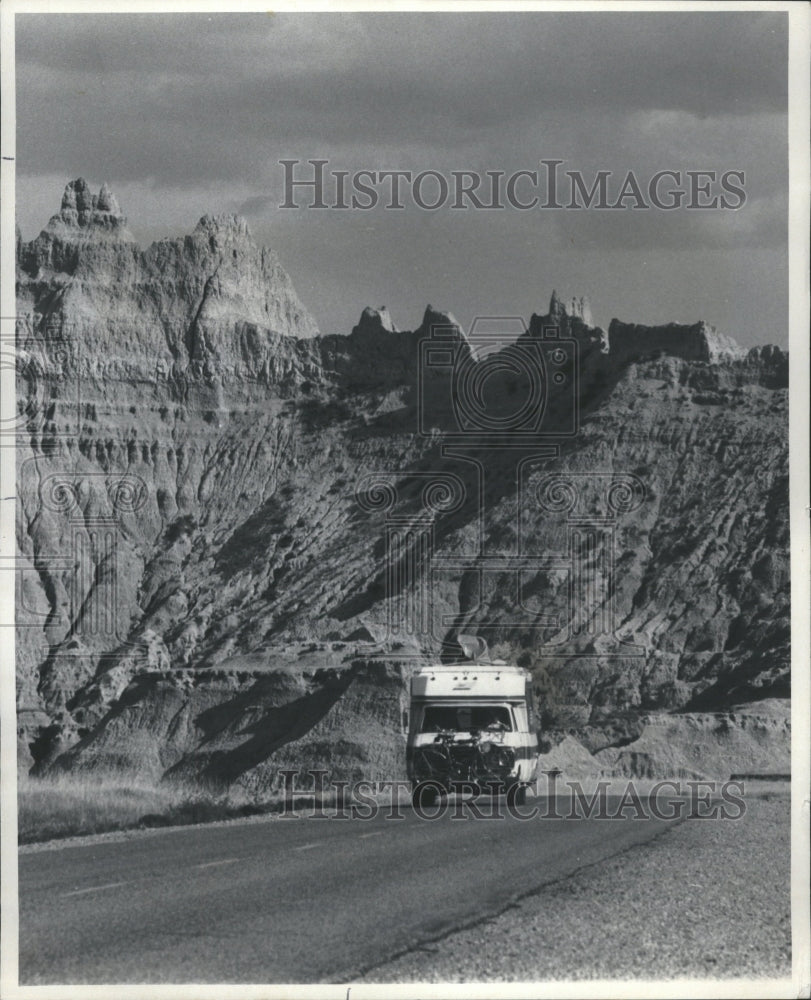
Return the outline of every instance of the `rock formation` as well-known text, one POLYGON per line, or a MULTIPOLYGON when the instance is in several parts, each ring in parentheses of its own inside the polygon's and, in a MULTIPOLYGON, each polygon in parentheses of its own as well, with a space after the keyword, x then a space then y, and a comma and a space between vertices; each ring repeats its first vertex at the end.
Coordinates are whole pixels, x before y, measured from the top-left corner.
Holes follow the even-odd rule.
POLYGON ((693 325, 670 324, 665 326, 649 327, 623 323, 613 318, 609 327, 609 353, 616 362, 621 364, 633 360, 642 360, 662 354, 703 362, 718 362, 728 358, 740 360, 746 356, 746 352, 732 338, 719 333, 711 326, 701 321, 693 325))
POLYGON ((580 319, 585 326, 594 326, 588 297, 573 297, 564 303, 554 289, 550 300, 549 315, 561 321, 564 317, 580 319))
POLYGON ((362 313, 358 325, 353 329, 353 333, 376 332, 381 332, 396 333, 397 329, 392 319, 386 306, 381 306, 379 310, 371 307, 366 307, 362 313))
POLYGON ((121 212, 117 200, 107 184, 103 185, 98 195, 93 195, 87 182, 81 178, 68 184, 63 195, 60 211, 50 219, 46 231, 51 234, 69 236, 75 239, 80 236, 95 239, 111 236, 115 238, 133 240, 126 227, 126 219, 121 212))
POLYGON ((60 213, 34 241, 18 245, 19 436, 18 441, 18 674, 20 764, 27 769, 109 770, 226 785, 237 782, 261 792, 284 764, 334 767, 336 774, 397 777, 404 745, 399 729, 411 652, 439 656, 442 636, 386 636, 394 594, 387 590, 387 497, 397 495, 396 516, 415 517, 427 497, 435 499, 434 554, 457 558, 513 551, 518 535, 529 554, 567 551, 567 515, 538 506, 545 477, 623 473, 644 485, 638 510, 615 525, 613 574, 605 578, 599 544, 588 563, 601 599, 587 610, 592 621, 611 603, 624 647, 608 650, 585 636, 569 655, 549 657, 549 646, 568 628, 566 575, 540 566, 520 578, 471 570, 438 574, 432 594, 436 609, 473 631, 486 619, 493 652, 530 667, 549 739, 570 732, 595 755, 639 737, 657 713, 711 712, 789 693, 789 587, 787 489, 787 355, 775 346, 744 351, 703 324, 647 328, 612 322, 608 334, 592 325, 586 302, 553 297, 547 313, 533 315, 524 338, 536 339, 551 325, 578 344, 580 432, 553 458, 525 465, 520 494, 510 454, 492 452, 481 520, 474 465, 442 451, 450 398, 442 365, 419 382, 420 344, 438 324, 448 331, 455 359, 469 352, 466 335, 452 315, 428 307, 418 330, 397 332, 386 310, 365 309, 350 336, 320 336, 274 252, 256 247, 244 222, 232 216, 204 217, 191 235, 138 248, 108 188, 93 196, 79 180, 68 186, 60 213), (558 621, 539 631, 525 617, 552 609, 558 621), (425 494, 427 474, 446 476, 440 493, 425 494), (371 474, 383 474, 384 486, 363 486, 371 474), (464 497, 452 503, 453 483, 462 484, 464 497))

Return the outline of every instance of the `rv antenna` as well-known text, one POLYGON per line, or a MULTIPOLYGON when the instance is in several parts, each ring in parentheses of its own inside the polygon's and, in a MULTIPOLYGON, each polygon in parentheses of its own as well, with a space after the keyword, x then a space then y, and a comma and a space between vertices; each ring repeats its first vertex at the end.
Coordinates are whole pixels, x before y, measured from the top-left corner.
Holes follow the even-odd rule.
POLYGON ((466 634, 458 634, 457 641, 462 650, 465 659, 473 661, 479 661, 485 658, 489 659, 489 652, 487 643, 483 637, 466 634))

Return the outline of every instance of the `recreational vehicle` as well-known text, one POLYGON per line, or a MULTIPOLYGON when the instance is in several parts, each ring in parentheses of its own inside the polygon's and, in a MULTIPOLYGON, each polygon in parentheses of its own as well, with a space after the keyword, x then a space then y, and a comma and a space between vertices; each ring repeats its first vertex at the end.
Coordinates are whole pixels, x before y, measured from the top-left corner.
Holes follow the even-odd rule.
POLYGON ((527 670, 499 661, 487 661, 486 646, 480 638, 458 637, 465 656, 461 662, 422 667, 412 676, 407 748, 408 777, 412 784, 415 805, 428 803, 449 792, 476 794, 505 794, 518 805, 525 800, 527 786, 535 780, 538 746, 533 708, 531 676, 527 670))

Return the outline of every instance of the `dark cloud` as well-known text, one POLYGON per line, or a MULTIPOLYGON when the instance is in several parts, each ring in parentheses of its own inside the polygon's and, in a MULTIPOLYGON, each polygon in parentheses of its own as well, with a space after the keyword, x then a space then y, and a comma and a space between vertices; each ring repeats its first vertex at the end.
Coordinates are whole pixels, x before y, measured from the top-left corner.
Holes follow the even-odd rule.
MULTIPOLYGON (((536 13, 458 14, 436 13, 166 15, 142 14, 19 15, 17 19, 18 59, 23 63, 71 72, 101 73, 112 84, 116 76, 162 74, 206 86, 228 78, 235 87, 252 79, 273 86, 285 78, 311 83, 310 98, 331 78, 372 107, 376 95, 418 105, 426 93, 479 123, 519 112, 528 101, 548 99, 573 108, 605 106, 680 108, 700 115, 784 108, 787 89, 787 14, 780 12, 712 12, 685 14, 661 11, 628 13, 536 13)), ((340 93, 327 93, 325 98, 342 100, 340 93)))
POLYGON ((491 140, 495 146, 509 125, 527 126, 597 112, 614 120, 643 109, 682 110, 700 118, 786 109, 786 15, 727 13, 684 15, 660 12, 636 14, 535 14, 203 15, 25 15, 18 17, 19 134, 23 169, 45 172, 63 165, 66 151, 78 150, 105 161, 116 176, 134 176, 146 169, 167 177, 246 175, 268 146, 298 143, 414 143, 430 148, 491 140))
MULTIPOLYGON (((651 299, 624 275, 630 267, 656 268, 659 282, 665 259, 679 271, 668 302, 705 278, 684 263, 707 253, 720 274, 743 251, 768 260, 757 310, 785 309, 784 273, 774 254, 785 253, 787 18, 785 12, 643 12, 238 14, 28 14, 16 16, 18 215, 24 234, 41 228, 53 210, 61 180, 81 175, 113 183, 136 234, 146 239, 193 226, 202 211, 238 210, 295 266, 294 277, 323 324, 338 330, 353 320, 375 287, 391 286, 390 301, 417 310, 430 295, 463 313, 460 297, 485 305, 484 294, 540 304, 521 290, 564 266, 570 276, 580 274, 580 255, 588 257, 593 277, 573 293, 628 287, 641 307, 651 299), (649 178, 657 169, 743 169, 750 201, 740 213, 568 213, 542 220, 530 212, 463 221, 414 211, 396 223, 389 213, 351 213, 339 220, 281 212, 281 157, 325 157, 340 169, 532 169, 541 156, 561 157, 585 175, 602 168, 649 178), (471 246, 488 275, 485 281, 471 262, 471 246), (335 241, 323 251, 318 240, 335 241)), ((746 314, 708 299, 718 325, 746 314)))

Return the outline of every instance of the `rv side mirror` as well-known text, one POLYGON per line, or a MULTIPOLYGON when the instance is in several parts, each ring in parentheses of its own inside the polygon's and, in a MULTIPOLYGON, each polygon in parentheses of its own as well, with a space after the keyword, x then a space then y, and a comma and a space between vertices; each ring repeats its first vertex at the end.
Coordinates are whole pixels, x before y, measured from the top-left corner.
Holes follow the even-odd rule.
POLYGON ((407 708, 402 710, 402 721, 401 723, 402 727, 402 731, 407 734, 409 729, 409 712, 407 708))

